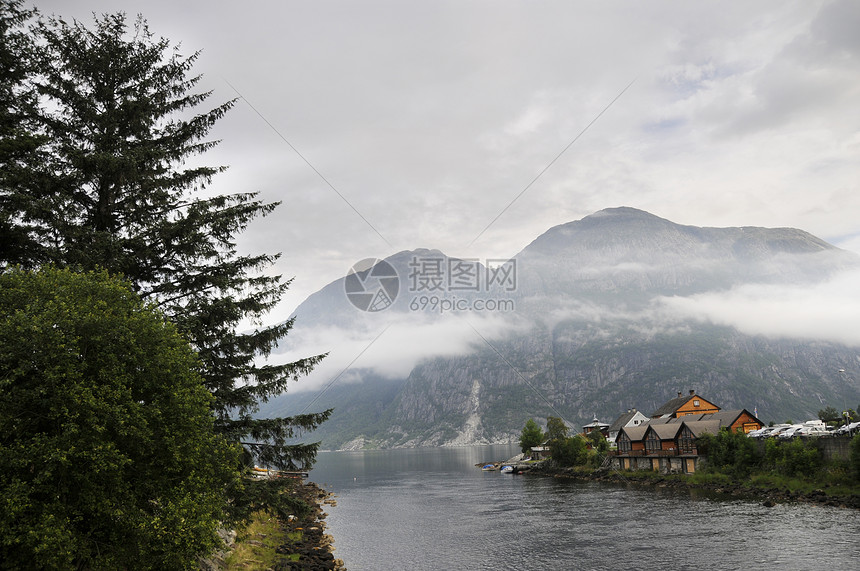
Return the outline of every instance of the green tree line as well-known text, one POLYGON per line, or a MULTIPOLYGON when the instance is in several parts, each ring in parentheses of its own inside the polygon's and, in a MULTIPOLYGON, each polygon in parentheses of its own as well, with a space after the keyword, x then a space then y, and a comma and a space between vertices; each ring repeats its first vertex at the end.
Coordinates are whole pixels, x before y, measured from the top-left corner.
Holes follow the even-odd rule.
POLYGON ((319 443, 295 443, 294 438, 314 429, 331 415, 329 410, 276 419, 255 419, 259 403, 286 391, 288 382, 306 375, 325 355, 275 365, 264 360, 293 326, 292 320, 267 326, 262 322, 289 286, 289 280, 267 274, 279 254, 240 254, 235 240, 253 220, 271 213, 279 204, 263 202, 255 192, 216 194, 207 188, 226 166, 205 166, 197 159, 218 143, 208 138, 211 129, 236 103, 232 99, 207 107, 211 94, 198 88, 201 77, 192 72, 201 52, 184 55, 177 45, 152 33, 142 16, 130 21, 123 13, 95 16, 91 24, 42 16, 19 0, 0 0, 0 273, 3 303, 0 384, 0 495, 5 503, 0 540, 0 562, 27 561, 27 567, 184 568, 215 545, 214 522, 240 521, 257 508, 267 505, 282 514, 301 508, 278 482, 237 478, 241 458, 285 469, 307 469, 315 459, 319 443))
POLYGON ((747 479, 754 474, 771 474, 790 477, 813 479, 825 477, 828 473, 843 474, 846 479, 860 482, 860 434, 851 440, 848 462, 826 462, 814 439, 793 438, 783 442, 773 438, 766 439, 763 452, 759 447, 758 442, 741 433, 722 429, 717 435, 706 434, 699 438, 697 444, 699 450, 707 459, 707 470, 726 474, 737 480, 747 479))
POLYGON ((534 447, 544 444, 549 448, 551 461, 558 466, 562 467, 581 466, 599 467, 605 457, 609 447, 608 443, 600 430, 596 429, 584 436, 577 434, 569 437, 569 428, 560 417, 548 416, 547 421, 547 427, 545 433, 533 418, 528 419, 520 435, 519 443, 521 450, 525 454, 534 447))

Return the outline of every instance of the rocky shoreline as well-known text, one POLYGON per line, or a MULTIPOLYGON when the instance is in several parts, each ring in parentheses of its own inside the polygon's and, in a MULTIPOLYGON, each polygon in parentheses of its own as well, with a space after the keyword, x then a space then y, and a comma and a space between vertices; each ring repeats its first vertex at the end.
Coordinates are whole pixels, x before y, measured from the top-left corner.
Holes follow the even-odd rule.
POLYGON ((334 557, 334 537, 325 533, 326 525, 324 520, 328 515, 324 510, 325 506, 336 506, 336 501, 331 493, 321 488, 314 482, 306 482, 297 487, 296 494, 311 507, 310 513, 302 517, 291 517, 281 524, 288 535, 300 530, 302 539, 296 542, 290 541, 277 548, 277 552, 285 557, 273 567, 277 571, 347 571, 343 561, 334 557), (299 555, 298 560, 292 561, 286 558, 292 555, 299 555))
POLYGON ((328 515, 324 510, 324 506, 336 506, 336 501, 331 493, 324 490, 312 482, 301 482, 299 479, 293 493, 310 506, 309 512, 303 516, 289 516, 286 521, 276 520, 285 541, 279 545, 275 543, 269 544, 269 549, 273 548, 278 557, 273 564, 267 565, 253 555, 247 559, 232 560, 232 556, 240 542, 265 548, 266 534, 259 533, 250 538, 238 539, 236 530, 219 530, 219 535, 224 542, 224 547, 198 562, 198 571, 225 571, 229 569, 250 569, 320 571, 347 571, 343 561, 334 557, 334 537, 325 533, 326 525, 324 520, 328 515), (299 540, 290 539, 300 536, 299 540))
POLYGON ((754 498, 761 501, 763 506, 772 507, 778 503, 795 502, 804 502, 849 509, 860 509, 860 496, 853 495, 845 496, 828 495, 824 490, 817 489, 807 493, 795 492, 779 488, 755 488, 746 486, 740 483, 720 484, 696 483, 676 478, 657 476, 645 478, 630 477, 622 473, 605 469, 592 472, 583 472, 570 468, 561 468, 544 465, 536 465, 529 470, 523 473, 550 477, 565 478, 586 482, 601 482, 610 484, 679 489, 699 489, 734 497, 754 498))

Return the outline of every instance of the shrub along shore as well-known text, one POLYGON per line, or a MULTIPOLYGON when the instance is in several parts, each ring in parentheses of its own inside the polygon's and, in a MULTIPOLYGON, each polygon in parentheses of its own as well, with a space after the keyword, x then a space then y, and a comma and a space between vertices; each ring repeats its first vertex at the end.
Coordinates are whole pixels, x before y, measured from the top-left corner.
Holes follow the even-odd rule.
POLYGON ((580 467, 560 467, 548 461, 536 465, 524 473, 552 477, 572 479, 585 482, 600 482, 609 484, 681 489, 699 489, 734 497, 759 499, 767 507, 786 502, 807 502, 836 507, 860 509, 860 485, 847 486, 812 480, 772 476, 761 474, 745 480, 736 480, 727 475, 713 472, 704 472, 696 474, 670 474, 666 475, 648 471, 620 471, 605 469, 592 470, 580 467))

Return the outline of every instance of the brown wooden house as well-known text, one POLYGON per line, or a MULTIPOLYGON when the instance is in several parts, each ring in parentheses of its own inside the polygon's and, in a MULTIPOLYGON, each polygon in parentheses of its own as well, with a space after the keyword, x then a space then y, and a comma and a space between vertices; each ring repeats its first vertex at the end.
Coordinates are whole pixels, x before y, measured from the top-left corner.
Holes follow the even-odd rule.
POLYGON ((646 451, 650 455, 676 455, 678 447, 677 441, 678 435, 683 425, 679 423, 665 424, 649 424, 646 429, 643 440, 646 451))
POLYGON ((696 394, 695 390, 690 390, 688 395, 679 394, 653 412, 649 420, 637 426, 625 426, 620 429, 616 441, 615 465, 622 469, 638 469, 657 470, 661 472, 695 472, 699 458, 697 441, 703 434, 716 434, 722 429, 746 433, 764 426, 762 422, 746 409, 723 411, 720 407, 696 394))
POLYGON ((616 445, 618 454, 642 455, 645 451, 644 438, 644 434, 648 427, 648 424, 640 424, 640 425, 628 427, 622 427, 616 439, 616 445))
POLYGON ((748 433, 754 430, 764 427, 764 423, 746 409, 739 409, 735 410, 721 411, 714 413, 695 415, 687 415, 679 420, 714 420, 720 422, 720 428, 724 428, 736 432, 748 433))

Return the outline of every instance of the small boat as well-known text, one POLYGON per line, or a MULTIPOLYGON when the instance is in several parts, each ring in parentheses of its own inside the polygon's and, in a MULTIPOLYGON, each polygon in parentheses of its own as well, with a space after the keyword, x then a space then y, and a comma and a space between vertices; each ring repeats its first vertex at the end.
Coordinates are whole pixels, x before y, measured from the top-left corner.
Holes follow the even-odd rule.
POLYGON ((504 473, 512 473, 514 472, 514 468, 513 467, 509 465, 506 465, 501 468, 501 472, 504 473))
POLYGON ((491 464, 487 464, 482 467, 482 471, 493 471, 497 469, 495 465, 491 464))

